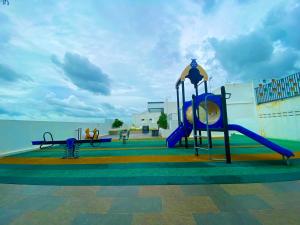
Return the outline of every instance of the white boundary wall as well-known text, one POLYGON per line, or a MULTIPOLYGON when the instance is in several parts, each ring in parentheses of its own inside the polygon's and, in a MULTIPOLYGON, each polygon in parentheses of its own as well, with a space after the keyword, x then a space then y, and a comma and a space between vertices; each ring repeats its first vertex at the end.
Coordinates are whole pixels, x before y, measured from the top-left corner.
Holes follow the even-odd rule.
MULTIPOLYGON (((259 131, 257 120, 256 105, 254 92, 254 88, 252 83, 235 83, 233 84, 226 84, 225 87, 227 93, 231 93, 231 97, 226 100, 227 104, 228 124, 238 124, 252 131, 257 132, 259 131)), ((220 94, 220 87, 212 93, 220 94)), ((219 133, 222 135, 224 134, 219 133)))
POLYGON ((261 104, 256 107, 257 109, 259 128, 259 133, 263 136, 274 138, 289 140, 299 141, 299 149, 300 147, 300 97, 294 97, 285 99, 272 102, 266 103, 261 104))
POLYGON ((31 141, 36 140, 42 140, 43 133, 47 131, 51 132, 53 136, 54 140, 64 140, 72 137, 77 138, 77 133, 75 129, 82 128, 82 138, 84 138, 85 132, 84 134, 85 129, 89 127, 91 130, 95 128, 99 129, 101 135, 107 135, 112 123, 107 122, 103 123, 98 123, 70 122, 64 122, 42 121, 34 121, 12 120, 0 120, 0 156, 6 155, 15 152, 19 152, 29 150, 35 147, 31 145, 31 141))

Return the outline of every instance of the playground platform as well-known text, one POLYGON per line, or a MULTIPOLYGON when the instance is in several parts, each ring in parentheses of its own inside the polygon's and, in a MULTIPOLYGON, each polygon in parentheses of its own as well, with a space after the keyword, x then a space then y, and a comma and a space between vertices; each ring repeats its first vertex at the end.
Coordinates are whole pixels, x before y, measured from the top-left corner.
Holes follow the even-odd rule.
MULTIPOLYGON (((300 179, 300 147, 297 142, 276 140, 274 142, 292 150, 296 156, 290 159, 290 166, 285 165, 280 155, 242 135, 232 135, 230 139, 231 144, 232 164, 227 164, 223 162, 209 160, 207 152, 200 150, 200 155, 196 157, 190 140, 190 148, 179 147, 170 149, 166 147, 165 140, 157 138, 131 139, 125 144, 116 140, 110 143, 103 143, 97 144, 93 147, 87 143, 80 146, 80 159, 62 159, 64 150, 63 146, 57 146, 42 150, 38 149, 23 153, 0 158, 0 183, 17 184, 60 185, 162 185, 170 184, 177 185, 195 184, 240 183, 288 181, 300 179)), ((224 157, 223 139, 213 139, 213 157, 219 159, 224 157)))

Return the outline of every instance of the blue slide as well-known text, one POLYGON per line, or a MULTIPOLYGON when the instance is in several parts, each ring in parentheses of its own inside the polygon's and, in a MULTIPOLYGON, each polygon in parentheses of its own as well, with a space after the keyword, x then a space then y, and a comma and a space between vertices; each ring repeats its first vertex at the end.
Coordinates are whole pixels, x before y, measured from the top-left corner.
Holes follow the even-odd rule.
POLYGON ((239 132, 265 146, 288 158, 292 156, 294 156, 293 152, 276 144, 261 136, 239 125, 233 124, 229 124, 228 127, 229 130, 234 130, 239 132))
POLYGON ((179 142, 182 137, 189 136, 192 130, 192 126, 185 126, 182 124, 175 130, 174 130, 166 140, 168 147, 171 148, 175 147, 177 142, 179 142))

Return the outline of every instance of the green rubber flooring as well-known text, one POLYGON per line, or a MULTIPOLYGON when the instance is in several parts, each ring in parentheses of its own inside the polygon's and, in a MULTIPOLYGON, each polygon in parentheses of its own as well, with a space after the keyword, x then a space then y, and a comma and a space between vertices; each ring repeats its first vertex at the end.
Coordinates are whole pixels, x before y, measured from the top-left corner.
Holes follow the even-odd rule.
MULTIPOLYGON (((193 140, 189 140, 189 148, 187 149, 183 147, 171 148, 166 148, 165 140, 161 139, 150 140, 130 140, 125 144, 117 142, 95 144, 92 146, 89 144, 82 144, 80 148, 80 157, 103 156, 120 156, 149 155, 189 155, 194 154, 193 144, 193 140)), ((249 138, 241 135, 232 135, 230 139, 231 145, 232 146, 231 151, 232 154, 238 154, 243 153, 252 154, 273 153, 273 151, 261 145, 249 138)), ((14 157, 62 157, 64 146, 55 146, 44 150, 32 151, 14 155, 14 157)), ((274 142, 293 151, 300 151, 300 143, 298 142, 281 140, 274 140, 270 139, 274 142)), ((220 139, 215 139, 213 142, 213 148, 212 152, 215 154, 224 154, 224 142, 220 139)), ((204 151, 200 151, 200 154, 208 154, 204 151)), ((204 139, 204 145, 207 143, 204 139)))
MULTIPOLYGON (((234 161, 230 164, 215 161, 207 162, 179 162, 173 163, 169 162, 159 163, 127 163, 92 165, 28 165, 0 164, 0 183, 30 184, 51 185, 151 185, 174 184, 200 184, 223 183, 238 183, 261 182, 284 181, 295 180, 300 179, 300 159, 291 159, 291 163, 288 167, 280 160, 276 160, 270 161, 266 159, 258 161, 234 161)), ((96 144, 93 146, 86 144, 80 146, 80 157, 107 156, 115 156, 180 155, 193 155, 194 151, 192 147, 187 149, 183 147, 169 149, 165 147, 165 140, 161 139, 153 140, 130 140, 125 144, 118 142, 96 144)), ((245 154, 252 154, 273 153, 273 151, 260 145, 254 141, 244 136, 238 135, 232 135, 230 139, 231 143, 231 151, 232 155, 245 154)), ((59 158, 63 156, 64 146, 57 146, 41 150, 37 149, 32 151, 9 156, 22 158, 43 157, 59 158)), ((295 152, 300 151, 299 142, 286 141, 280 140, 272 140, 274 142, 295 152)), ((213 141, 213 154, 224 154, 223 140, 217 139, 213 141)), ((207 154, 201 151, 200 154, 207 154)), ((189 144, 192 145, 192 139, 189 144)))

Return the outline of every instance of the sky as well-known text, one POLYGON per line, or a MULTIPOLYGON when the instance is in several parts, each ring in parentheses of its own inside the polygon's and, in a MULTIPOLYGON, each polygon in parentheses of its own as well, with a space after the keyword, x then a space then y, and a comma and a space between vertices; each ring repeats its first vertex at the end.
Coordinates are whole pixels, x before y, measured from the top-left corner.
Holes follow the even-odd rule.
MULTIPOLYGON (((84 0, 9 0, 9 5, 0 5, 0 119, 9 119, 94 122, 117 118, 130 122, 131 115, 145 111, 148 101, 176 101, 175 83, 182 71, 194 58, 206 70, 210 80, 209 87, 213 89, 226 83, 260 81, 264 79, 278 78, 300 71, 300 34, 299 30, 300 12, 300 4, 298 0, 177 0, 84 0)), ((187 90, 187 97, 192 94, 192 85, 187 90)))

